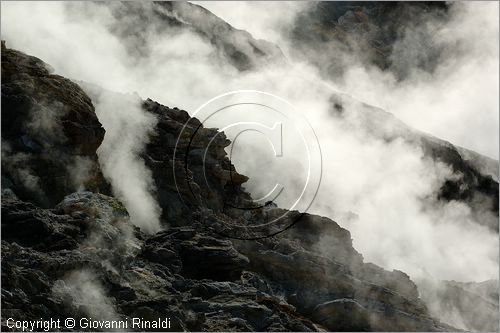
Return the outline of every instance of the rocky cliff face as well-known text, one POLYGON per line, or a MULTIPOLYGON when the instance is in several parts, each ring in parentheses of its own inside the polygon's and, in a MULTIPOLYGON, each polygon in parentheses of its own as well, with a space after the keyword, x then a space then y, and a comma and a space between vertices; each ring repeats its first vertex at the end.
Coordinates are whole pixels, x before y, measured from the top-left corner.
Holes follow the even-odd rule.
MULTIPOLYGON (((449 58, 462 47, 458 41, 452 48, 432 37, 451 20, 450 5, 443 2, 347 2, 319 2, 309 6, 307 10, 297 15, 290 37, 295 47, 293 55, 307 60, 319 68, 321 74, 328 78, 340 79, 344 69, 361 64, 367 68, 376 67, 402 81, 408 78, 412 71, 433 74, 438 64, 449 58)), ((440 190, 439 199, 446 201, 456 200, 466 202, 476 216, 474 220, 498 233, 498 162, 409 127, 388 112, 359 102, 344 94, 332 94, 330 115, 339 119, 350 130, 361 131, 372 137, 389 142, 400 139, 422 151, 425 157, 448 166, 458 177, 452 180, 447 180, 440 190), (493 213, 490 217, 482 216, 485 206, 493 213)))
MULTIPOLYGON (((162 222, 165 230, 148 235, 133 225, 123 204, 112 196, 96 162, 95 153, 105 134, 94 112, 92 101, 75 83, 49 72, 42 61, 2 46, 2 148, 8 148, 2 160, 2 329, 7 331, 6 318, 13 317, 25 319, 81 317, 110 320, 128 317, 171 318, 172 330, 301 331, 337 330, 434 331, 450 329, 432 317, 421 300, 416 286, 404 272, 386 270, 363 261, 363 257, 353 248, 350 233, 328 218, 290 211, 283 223, 296 222, 293 227, 272 237, 255 237, 254 226, 285 212, 277 207, 257 207, 247 214, 233 207, 251 197, 240 187, 248 178, 237 173, 223 150, 229 143, 223 134, 214 129, 205 128, 185 111, 168 108, 150 100, 143 101, 142 110, 153 114, 159 119, 142 157, 152 172, 157 200, 163 211, 162 222), (70 186, 73 176, 68 163, 78 158, 88 159, 91 171, 77 187, 70 186), (23 168, 29 170, 30 176, 39 179, 37 192, 30 192, 26 174, 18 172, 23 168), (327 256, 318 246, 318 239, 328 237, 332 249, 327 256), (213 138, 204 166, 200 154, 213 138), (51 127, 29 125, 35 121, 42 122, 49 119, 51 127), (173 155, 175 145, 187 149, 173 155), (188 135, 178 137, 185 124, 188 135), (203 170, 207 173, 208 183, 204 183, 203 170), (42 115, 32 114, 44 108, 42 115)), ((278 226, 264 228, 267 234, 272 234, 278 226)))
POLYGON ((2 188, 11 190, 21 198, 31 201, 43 207, 51 207, 63 199, 65 195, 77 190, 82 186, 97 191, 106 191, 107 187, 97 164, 96 150, 102 142, 105 132, 97 118, 91 100, 78 85, 63 77, 53 74, 50 67, 38 59, 7 48, 2 41, 2 127, 2 188))
POLYGON ((306 10, 298 15, 291 36, 296 46, 298 55, 303 55, 324 70, 324 74, 334 77, 342 73, 354 56, 363 64, 376 66, 383 70, 389 70, 400 79, 406 78, 412 69, 417 68, 424 71, 433 72, 446 50, 444 46, 437 43, 432 39, 416 34, 411 36, 411 42, 418 45, 418 49, 412 49, 412 58, 404 57, 394 57, 395 53, 403 54, 408 47, 402 40, 406 33, 406 29, 421 25, 427 20, 438 19, 442 23, 448 19, 448 3, 435 1, 417 2, 412 1, 406 2, 397 1, 387 2, 347 1, 343 2, 317 2, 306 10), (325 58, 324 54, 330 55, 325 58))
POLYGON ((421 150, 424 156, 436 162, 440 162, 449 167, 457 177, 446 181, 440 189, 438 199, 445 201, 457 200, 466 203, 477 216, 474 220, 496 232, 499 230, 498 211, 499 194, 498 179, 498 162, 489 158, 463 148, 455 146, 451 143, 414 129, 404 123, 391 114, 383 110, 358 101, 347 95, 341 94, 335 94, 331 99, 330 115, 341 120, 344 127, 348 130, 360 131, 370 137, 390 142, 401 140, 421 150), (487 209, 493 214, 489 217, 481 215, 487 209))
MULTIPOLYGON (((160 39, 176 33, 181 34, 190 32, 213 45, 218 54, 211 60, 230 63, 237 71, 246 71, 261 65, 285 62, 284 56, 278 46, 264 40, 258 40, 254 38, 246 31, 236 29, 201 6, 186 2, 180 2, 159 1, 157 2, 124 2, 104 3, 98 4, 108 8, 111 14, 116 20, 107 26, 109 32, 118 38, 121 43, 125 45, 129 54, 147 59, 153 53, 151 49, 158 45, 149 43, 149 39, 153 35, 160 39)), ((67 6, 77 16, 89 9, 84 5, 67 6)), ((155 61, 168 61, 168 59, 151 59, 155 61)))

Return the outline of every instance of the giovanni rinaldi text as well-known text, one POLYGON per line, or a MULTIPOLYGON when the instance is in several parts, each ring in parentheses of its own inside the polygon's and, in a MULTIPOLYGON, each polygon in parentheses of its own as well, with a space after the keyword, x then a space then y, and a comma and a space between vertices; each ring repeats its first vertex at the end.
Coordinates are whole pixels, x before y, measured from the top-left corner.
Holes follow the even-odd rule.
POLYGON ((151 320, 140 318, 129 318, 113 320, 98 320, 91 318, 80 318, 76 319, 72 318, 58 319, 49 318, 51 319, 27 320, 17 320, 13 318, 8 318, 6 321, 6 326, 10 329, 14 329, 20 331, 48 331, 78 328, 85 329, 138 329, 142 330, 155 329, 171 329, 171 322, 170 318, 159 318, 151 320))

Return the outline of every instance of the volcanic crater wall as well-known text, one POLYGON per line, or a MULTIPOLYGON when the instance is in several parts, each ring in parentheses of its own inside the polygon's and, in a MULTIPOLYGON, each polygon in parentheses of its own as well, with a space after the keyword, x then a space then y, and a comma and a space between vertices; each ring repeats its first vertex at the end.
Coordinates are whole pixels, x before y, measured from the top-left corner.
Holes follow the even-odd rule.
POLYGON ((285 211, 274 207, 255 209, 247 216, 225 204, 251 198, 241 186, 248 178, 237 173, 223 149, 230 143, 217 129, 205 128, 185 111, 164 106, 148 99, 142 102, 142 111, 152 113, 158 120, 141 157, 151 171, 154 184, 153 193, 162 210, 160 232, 149 234, 138 228, 101 173, 96 152, 106 134, 95 113, 92 99, 76 83, 50 72, 48 65, 38 59, 8 48, 2 44, 2 330, 9 330, 6 319, 76 318, 92 317, 101 321, 139 317, 148 319, 171 318, 171 330, 220 331, 318 331, 322 330, 439 331, 453 329, 432 318, 421 300, 416 286, 404 272, 388 271, 364 261, 362 255, 353 248, 350 233, 328 218, 290 211, 286 219, 300 219, 292 229, 278 235, 257 240, 238 240, 222 236, 228 224, 241 226, 235 232, 249 237, 248 227, 285 211), (202 184, 203 166, 199 151, 215 136, 215 142, 208 151, 205 168, 210 184, 202 184), (315 245, 327 236, 334 254, 327 257, 315 245), (177 138, 181 147, 192 147, 185 153, 173 154, 177 138), (178 138, 183 126, 196 135, 178 138))

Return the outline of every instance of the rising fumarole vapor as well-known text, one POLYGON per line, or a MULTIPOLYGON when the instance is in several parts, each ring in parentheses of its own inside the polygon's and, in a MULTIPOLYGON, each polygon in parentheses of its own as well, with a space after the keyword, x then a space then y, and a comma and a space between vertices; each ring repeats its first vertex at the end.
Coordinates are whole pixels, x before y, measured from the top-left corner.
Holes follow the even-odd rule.
MULTIPOLYGON (((12 323, 73 319, 77 330, 108 330, 104 323, 132 322, 126 318, 140 318, 143 323, 167 323, 169 331, 498 331, 499 33, 498 2, 487 2, 55 2, 2 2, 2 330, 23 330, 12 323)), ((156 327, 137 326, 146 332, 156 327)))

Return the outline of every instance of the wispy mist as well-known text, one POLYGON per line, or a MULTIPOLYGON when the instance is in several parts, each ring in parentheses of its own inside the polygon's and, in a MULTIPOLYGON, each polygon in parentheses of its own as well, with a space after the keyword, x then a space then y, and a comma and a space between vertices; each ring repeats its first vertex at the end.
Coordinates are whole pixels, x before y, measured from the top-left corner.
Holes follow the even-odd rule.
MULTIPOLYGON (((372 105, 378 106, 396 115, 410 125, 456 144, 498 159, 499 143, 498 131, 499 113, 498 94, 499 86, 498 71, 499 43, 498 2, 488 1, 479 3, 463 2, 450 3, 447 19, 429 13, 407 23, 394 45, 390 57, 394 67, 407 72, 402 82, 393 73, 358 61, 361 55, 348 53, 335 42, 319 44, 310 52, 324 57, 322 71, 327 73, 332 58, 339 58, 343 64, 348 64, 342 77, 337 76, 329 80, 336 88, 372 105), (430 61, 437 48, 442 52, 432 74, 421 69, 418 64, 424 61, 430 61)), ((198 2, 238 28, 246 30, 263 39, 267 31, 288 55, 293 57, 295 45, 288 37, 297 15, 316 5, 315 3, 293 2, 282 5, 274 2, 260 3, 238 2, 234 4, 215 2, 198 2), (275 15, 278 11, 286 15, 275 15)), ((331 22, 332 27, 338 22, 331 22)))
POLYGON ((106 178, 110 180, 113 191, 118 198, 123 201, 130 215, 131 222, 138 226, 147 233, 155 233, 161 229, 160 220, 161 210, 154 196, 155 189, 153 184, 151 172, 146 166, 140 155, 148 141, 148 137, 154 129, 156 124, 156 118, 142 110, 139 96, 131 94, 117 94, 103 91, 92 94, 97 116, 107 131, 105 137, 97 152, 101 167, 106 178))
MULTIPOLYGON (((344 96, 346 114, 366 113, 360 100, 382 107, 419 129, 494 157, 498 157, 498 3, 453 4, 450 22, 433 30, 431 21, 425 27, 439 42, 450 46, 460 44, 460 52, 439 65, 433 75, 415 71, 403 82, 397 81, 392 74, 358 64, 346 69, 345 77, 324 79, 318 68, 289 56, 288 65, 266 66, 242 73, 220 59, 213 45, 192 31, 166 30, 157 29, 161 22, 142 22, 140 27, 147 31, 143 54, 129 52, 129 44, 107 28, 118 23, 107 7, 95 4, 35 3, 2 3, 3 16, 2 29, 9 45, 39 57, 54 66, 57 72, 75 79, 91 82, 115 91, 135 92, 170 106, 179 106, 191 112, 211 98, 225 92, 241 89, 254 89, 269 92, 285 98, 301 110, 316 131, 323 153, 323 181, 311 211, 333 218, 352 232, 355 247, 369 260, 389 269, 401 269, 414 277, 425 274, 440 279, 477 281, 498 277, 498 235, 479 225, 466 204, 453 201, 446 203, 436 200, 437 192, 446 179, 457 177, 447 166, 425 157, 420 149, 401 140, 374 139, 366 129, 348 127, 344 118, 331 116, 332 96, 344 96), (74 7, 85 9, 85 17, 74 14, 74 7)), ((106 138, 98 154, 105 173, 137 224, 152 231, 157 230, 158 205, 151 199, 150 174, 138 157, 155 122, 137 110, 137 99, 95 101, 99 118, 106 130, 106 138)), ((283 168, 280 164, 264 163, 267 177, 262 177, 263 164, 270 152, 269 147, 253 136, 241 136, 241 151, 252 149, 252 160, 245 154, 235 154, 233 161, 239 171, 251 177, 247 187, 255 195, 267 192, 271 175, 279 176, 285 188, 293 188, 302 181, 305 164, 303 153, 294 149, 295 145, 284 142, 294 167, 283 168)), ((255 15, 241 15, 240 11, 220 13, 221 17, 239 22, 236 26, 265 37, 264 27, 286 29, 293 19, 289 18, 274 22, 268 13, 257 14, 267 5, 255 5, 255 15)), ((216 11, 225 10, 230 3, 206 6, 216 11)), ((287 42, 280 33, 273 32, 271 40, 287 42)), ((288 196, 284 195, 276 201, 286 208, 288 196)), ((412 46, 411 40, 402 39, 402 50, 412 46)), ((153 4, 148 2, 137 8, 146 12, 153 4)), ((488 218, 499 219, 491 213, 484 211, 488 218)), ((328 254, 329 248, 326 241, 323 248, 328 254)), ((230 4, 239 8, 248 4, 230 4)), ((287 44, 281 46, 290 55, 287 44)), ((292 17, 297 11, 287 9, 292 17)))

